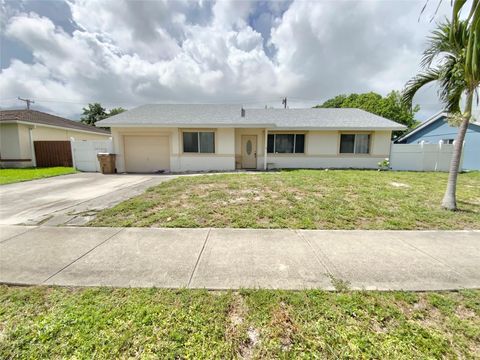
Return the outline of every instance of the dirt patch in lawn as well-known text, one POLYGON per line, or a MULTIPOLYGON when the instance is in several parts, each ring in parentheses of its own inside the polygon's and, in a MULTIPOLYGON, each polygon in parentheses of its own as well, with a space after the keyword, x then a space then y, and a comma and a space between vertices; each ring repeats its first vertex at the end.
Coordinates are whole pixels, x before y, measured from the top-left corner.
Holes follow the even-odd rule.
POLYGON ((458 197, 459 211, 452 212, 441 209, 440 205, 448 174, 439 173, 385 172, 363 171, 330 171, 300 170, 284 172, 245 174, 227 174, 177 178, 148 190, 145 194, 130 199, 112 208, 101 211, 89 225, 96 226, 208 227, 260 228, 327 229, 386 229, 390 230, 461 229, 480 229, 480 207, 478 193, 480 186, 480 173, 467 173, 458 175, 458 197))

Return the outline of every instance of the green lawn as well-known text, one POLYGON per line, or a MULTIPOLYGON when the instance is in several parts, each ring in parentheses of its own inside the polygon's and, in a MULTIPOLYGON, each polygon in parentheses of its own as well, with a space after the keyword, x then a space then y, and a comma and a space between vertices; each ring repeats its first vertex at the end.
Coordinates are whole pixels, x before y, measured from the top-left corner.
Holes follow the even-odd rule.
POLYGON ((43 287, 11 287, 1 286, 0 291, 0 358, 159 358, 272 358, 369 358, 386 359, 445 358, 478 358, 480 354, 480 291, 425 293, 399 292, 346 292, 253 290, 236 292, 212 292, 197 290, 125 289, 86 288, 80 289, 43 287))
POLYGON ((145 193, 122 203, 110 209, 103 210, 89 225, 98 226, 181 227, 285 228, 322 229, 480 229, 480 172, 460 174, 458 180, 458 204, 461 211, 451 212, 439 209, 446 184, 448 173, 385 172, 350 170, 297 170, 280 172, 212 175, 182 177, 159 185, 150 189, 145 193))
POLYGON ((52 167, 50 168, 36 168, 14 169, 0 169, 0 184, 6 184, 19 182, 33 180, 42 178, 55 176, 75 173, 77 171, 71 167, 52 167))

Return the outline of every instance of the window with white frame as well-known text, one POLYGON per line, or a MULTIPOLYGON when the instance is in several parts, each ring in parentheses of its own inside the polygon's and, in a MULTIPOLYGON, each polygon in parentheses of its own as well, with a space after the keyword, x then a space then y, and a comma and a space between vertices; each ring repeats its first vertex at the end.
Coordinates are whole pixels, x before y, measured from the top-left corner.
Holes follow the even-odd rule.
POLYGON ((443 144, 452 144, 454 143, 454 139, 450 138, 448 139, 442 139, 443 144))
POLYGON ((267 153, 304 153, 305 141, 305 134, 268 134, 267 153))
POLYGON ((197 132, 183 131, 183 153, 215 153, 215 132, 197 132))
POLYGON ((340 143, 340 153, 347 154, 370 154, 370 134, 341 134, 340 143))

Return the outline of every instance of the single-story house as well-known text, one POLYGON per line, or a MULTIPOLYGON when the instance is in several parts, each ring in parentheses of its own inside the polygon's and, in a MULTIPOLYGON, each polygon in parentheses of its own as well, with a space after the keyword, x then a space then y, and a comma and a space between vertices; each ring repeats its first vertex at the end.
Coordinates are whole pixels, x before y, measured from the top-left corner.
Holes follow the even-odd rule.
POLYGON ((406 129, 403 125, 359 109, 244 109, 238 105, 173 104, 156 104, 141 106, 98 122, 96 126, 111 127, 117 172, 198 171, 248 169, 293 168, 376 168, 379 161, 389 157, 392 131, 406 129))
MULTIPOLYGON (((397 144, 416 144, 420 143, 433 144, 439 144, 440 142, 444 144, 453 144, 458 134, 458 127, 451 126, 447 121, 447 113, 441 112, 436 114, 421 124, 411 131, 393 141, 397 144)), ((462 170, 480 170, 480 124, 472 123, 468 127, 464 142, 462 170)))
POLYGON ((78 140, 106 140, 111 136, 109 131, 35 110, 1 110, 0 115, 0 167, 19 167, 72 166, 72 157, 70 143, 71 138, 78 140))

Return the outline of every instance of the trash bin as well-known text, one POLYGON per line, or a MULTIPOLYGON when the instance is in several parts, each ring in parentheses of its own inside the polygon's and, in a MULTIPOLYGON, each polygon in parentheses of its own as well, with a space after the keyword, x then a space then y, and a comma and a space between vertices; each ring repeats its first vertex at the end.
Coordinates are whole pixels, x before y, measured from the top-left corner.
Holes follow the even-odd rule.
POLYGON ((115 165, 115 154, 107 153, 99 153, 98 152, 97 157, 99 161, 101 172, 103 174, 113 174, 116 172, 115 165))

